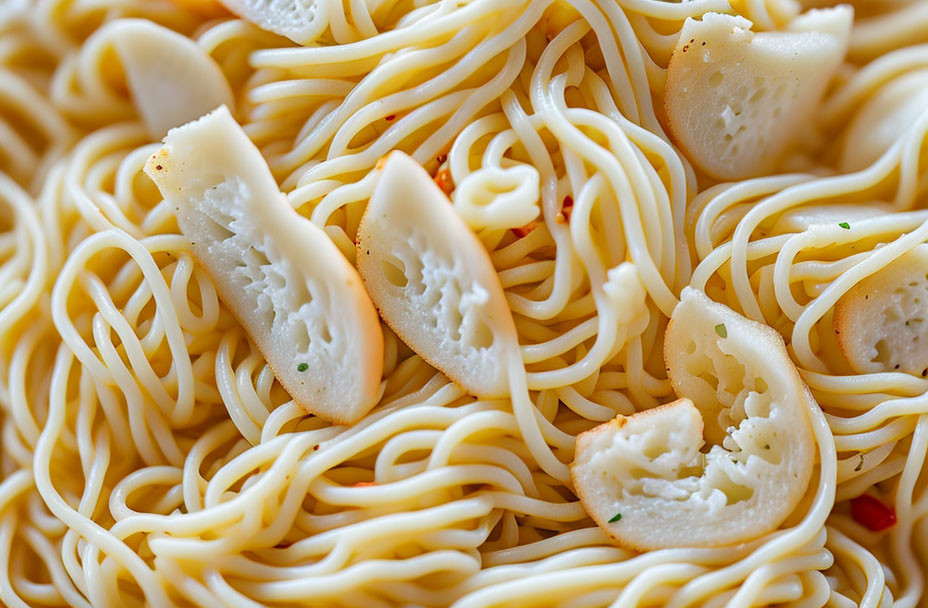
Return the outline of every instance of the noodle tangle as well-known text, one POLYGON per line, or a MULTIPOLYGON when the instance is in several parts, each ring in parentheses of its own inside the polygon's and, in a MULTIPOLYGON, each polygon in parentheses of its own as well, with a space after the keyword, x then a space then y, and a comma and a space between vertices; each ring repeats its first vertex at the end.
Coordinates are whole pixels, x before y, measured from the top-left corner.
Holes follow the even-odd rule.
POLYGON ((773 174, 720 184, 697 170, 670 137, 663 106, 667 67, 685 20, 716 12, 742 16, 758 31, 780 31, 807 8, 834 3, 787 0, 624 0, 318 1, 320 32, 303 46, 237 17, 216 3, 160 0, 10 0, 0 8, 0 604, 12 607, 67 606, 669 606, 921 606, 928 596, 928 378, 898 371, 855 374, 840 349, 834 331, 835 306, 856 285, 928 239, 928 110, 890 140, 847 138, 855 113, 897 79, 928 68, 928 15, 923 2, 856 0, 848 54, 802 138, 773 174), (513 396, 479 400, 434 369, 382 322, 383 374, 377 406, 353 426, 334 425, 295 404, 193 256, 170 207, 142 167, 161 145, 133 100, 126 66, 97 33, 140 18, 187 37, 221 70, 232 91, 235 118, 260 151, 290 206, 323 230, 352 265, 360 222, 376 184, 377 162, 394 149, 407 153, 429 172, 487 251, 512 314, 520 348, 509 368, 513 396), (567 472, 577 436, 604 422, 675 400, 662 353, 667 322, 687 286, 778 332, 817 406, 811 421, 815 463, 808 492, 777 530, 736 546, 633 551, 616 545, 585 511, 567 472), (863 493, 894 510, 895 526, 871 531, 853 514, 863 493), (865 164, 848 171, 840 159, 852 147, 865 164))

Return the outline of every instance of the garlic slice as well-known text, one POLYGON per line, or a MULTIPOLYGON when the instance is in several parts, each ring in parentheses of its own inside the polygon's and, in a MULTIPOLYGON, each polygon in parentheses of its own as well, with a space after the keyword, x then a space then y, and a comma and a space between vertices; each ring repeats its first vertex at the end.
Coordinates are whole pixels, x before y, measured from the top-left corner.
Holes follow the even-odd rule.
POLYGON ((747 319, 689 287, 683 291, 665 335, 665 358, 672 383, 681 400, 628 416, 620 416, 578 436, 571 474, 581 502, 593 519, 619 544, 641 551, 684 546, 719 546, 747 541, 774 530, 794 510, 808 487, 816 454, 810 415, 816 406, 788 356, 782 339, 773 329, 747 319), (705 450, 704 438, 713 445, 705 450))
POLYGON ((455 211, 448 198, 419 164, 402 152, 393 152, 377 166, 380 176, 358 230, 358 267, 368 290, 386 323, 419 355, 469 392, 482 397, 503 397, 509 394, 507 367, 513 355, 518 356, 518 345, 514 323, 496 272, 484 247, 455 211))
POLYGON ((192 40, 176 32, 143 19, 119 19, 108 24, 95 34, 108 40, 114 47, 124 70, 133 102, 153 139, 159 140, 172 128, 185 124, 222 105, 232 106, 233 95, 229 84, 219 65, 192 40))
POLYGON ((263 29, 288 38, 296 43, 305 45, 316 41, 324 32, 328 24, 328 3, 317 0, 220 0, 228 10, 263 29))
POLYGON ((928 369, 928 244, 920 244, 882 269, 862 280, 837 302, 833 322, 838 344, 853 369, 859 373, 871 373, 897 371, 912 373, 925 376, 924 370, 928 369))
POLYGON ((807 125, 827 86, 845 56, 853 13, 849 6, 810 11, 793 20, 787 31, 752 33, 751 22, 741 17, 712 13, 705 13, 700 21, 689 19, 685 22, 670 61, 665 92, 665 108, 672 137, 691 161, 717 179, 737 179, 769 173, 807 125))
POLYGON ((323 231, 291 209, 260 153, 224 106, 202 118, 168 133, 164 147, 149 159, 145 169, 169 204, 174 206, 181 231, 190 240, 193 254, 208 271, 221 298, 246 329, 283 386, 298 404, 313 413, 336 423, 351 423, 363 417, 378 400, 383 358, 383 338, 377 314, 356 271, 323 231))

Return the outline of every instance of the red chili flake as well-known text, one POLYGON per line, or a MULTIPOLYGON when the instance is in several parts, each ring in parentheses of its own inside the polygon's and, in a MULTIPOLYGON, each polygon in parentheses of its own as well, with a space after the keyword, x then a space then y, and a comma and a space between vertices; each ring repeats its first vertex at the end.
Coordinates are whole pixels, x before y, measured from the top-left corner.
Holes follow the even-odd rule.
POLYGON ((438 171, 435 176, 434 181, 442 190, 446 195, 450 195, 453 191, 455 187, 451 176, 450 169, 444 168, 438 171))
POLYGON ((447 154, 439 154, 436 158, 436 160, 439 164, 443 164, 447 159, 447 154))
POLYGON ((159 171, 163 169, 163 166, 161 165, 156 165, 155 169, 159 171))
POLYGON ((396 117, 395 113, 390 115, 386 116, 385 119, 387 121, 391 121, 395 119, 396 117))
POLYGON ((574 205, 574 199, 569 195, 564 197, 562 204, 562 212, 568 222, 574 205))
POLYGON ((875 532, 881 531, 893 526, 898 522, 893 507, 886 505, 878 499, 866 494, 864 494, 855 498, 851 499, 850 504, 851 514, 853 519, 868 529, 875 532))
POLYGON ((315 444, 312 449, 315 451, 317 451, 319 448, 320 447, 319 444, 315 444))
POLYGON ((522 238, 526 236, 536 229, 538 224, 534 220, 524 226, 510 229, 517 238, 522 238))

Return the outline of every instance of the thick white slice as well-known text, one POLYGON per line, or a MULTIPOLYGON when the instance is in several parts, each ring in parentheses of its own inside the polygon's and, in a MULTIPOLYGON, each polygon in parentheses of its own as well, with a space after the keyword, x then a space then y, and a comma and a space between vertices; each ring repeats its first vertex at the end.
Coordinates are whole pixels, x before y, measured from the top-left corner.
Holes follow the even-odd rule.
POLYGON ((854 370, 860 373, 896 371, 925 375, 924 370, 928 368, 928 244, 920 244, 884 268, 866 278, 853 287, 836 305, 833 323, 838 344, 854 370))
POLYGON ((918 118, 928 110, 928 68, 907 73, 892 80, 878 89, 857 112, 846 132, 841 161, 841 169, 846 172, 861 170, 876 161, 898 139, 913 127, 918 118))
POLYGON ((119 58, 126 76, 132 99, 150 134, 154 139, 161 140, 169 129, 188 123, 221 105, 232 106, 233 95, 229 84, 218 64, 194 42, 181 34, 143 19, 119 19, 108 24, 97 33, 111 42, 119 58))
POLYGON ((808 124, 828 84, 845 56, 853 12, 847 5, 829 9, 813 10, 793 20, 787 31, 752 33, 750 22, 741 17, 712 13, 703 14, 701 21, 687 18, 671 58, 665 91, 665 109, 672 137, 691 161, 709 174, 719 179, 739 179, 768 173, 774 169, 783 154, 808 124))
POLYGON ((169 132, 164 147, 148 161, 145 170, 175 210, 181 231, 191 242, 192 251, 211 276, 224 303, 236 315, 294 400, 307 410, 335 423, 353 423, 374 407, 382 374, 383 344, 379 319, 357 273, 322 230, 295 212, 279 190, 261 154, 224 106, 198 120, 169 132))
POLYGON ((809 414, 815 405, 788 356, 783 341, 773 329, 747 319, 690 288, 684 289, 665 335, 665 358, 672 384, 681 399, 658 408, 615 419, 578 436, 571 474, 582 503, 593 519, 620 544, 641 551, 683 546, 719 546, 747 541, 774 530, 791 513, 805 493, 811 477, 816 452, 809 414))
POLYGON ((417 162, 401 152, 393 152, 377 166, 381 174, 361 222, 358 233, 358 267, 368 290, 386 323, 420 356, 471 393, 483 397, 501 397, 509 394, 507 363, 518 345, 514 323, 498 277, 484 247, 455 211, 449 199, 417 162))
POLYGON ((317 40, 324 32, 328 23, 326 15, 327 3, 316 0, 220 0, 225 7, 233 13, 265 30, 286 37, 299 44, 308 44, 317 40))

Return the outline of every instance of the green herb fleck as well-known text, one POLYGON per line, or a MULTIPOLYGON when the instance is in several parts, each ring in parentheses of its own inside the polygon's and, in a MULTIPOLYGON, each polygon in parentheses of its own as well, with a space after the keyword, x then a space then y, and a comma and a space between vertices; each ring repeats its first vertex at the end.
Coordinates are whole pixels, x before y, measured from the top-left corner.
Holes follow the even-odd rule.
POLYGON ((306 362, 302 362, 297 365, 297 369, 299 372, 303 372, 307 370, 308 369, 308 365, 306 362))
POLYGON ((611 518, 608 522, 609 523, 613 523, 617 522, 622 519, 622 515, 621 513, 617 513, 616 515, 611 518))
POLYGON ((864 464, 864 454, 860 452, 859 457, 859 462, 855 468, 854 470, 855 472, 859 472, 862 468, 864 464))
POLYGON ((845 222, 838 223, 839 227, 850 230, 850 226, 849 223, 845 222))
POLYGON ((724 323, 715 326, 715 333, 722 338, 727 338, 727 331, 726 327, 724 323))

